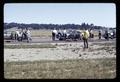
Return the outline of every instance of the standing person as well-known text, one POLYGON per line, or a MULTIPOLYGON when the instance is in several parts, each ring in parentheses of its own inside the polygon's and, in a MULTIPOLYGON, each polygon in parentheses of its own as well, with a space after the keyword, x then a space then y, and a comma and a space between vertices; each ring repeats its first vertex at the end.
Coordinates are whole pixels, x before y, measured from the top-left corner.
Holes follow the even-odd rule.
POLYGON ((63 32, 64 40, 66 40, 66 36, 67 32, 65 28, 64 28, 63 32))
POLYGON ((18 38, 19 32, 18 28, 17 30, 16 28, 15 36, 15 40, 18 40, 19 42, 19 36, 18 38))
POLYGON ((20 31, 16 31, 17 33, 17 39, 18 41, 22 41, 22 32, 20 31))
POLYGON ((113 30, 113 38, 117 37, 116 36, 115 30, 113 30))
POLYGON ((19 32, 18 38, 19 36, 19 41, 22 41, 22 34, 23 36, 22 27, 19 32))
POLYGON ((89 34, 90 36, 88 37, 92 38, 92 30, 89 30, 89 34))
POLYGON ((31 33, 29 29, 26 29, 27 41, 28 43, 31 39, 32 41, 31 37, 31 33))
POLYGON ((107 30, 105 31, 106 37, 106 39, 109 40, 109 34, 107 30))
POLYGON ((89 31, 85 29, 85 31, 83 33, 83 37, 84 45, 84 49, 87 48, 88 48, 88 41, 89 35, 89 31))
POLYGON ((12 31, 11 34, 11 36, 10 36, 13 41, 14 37, 14 31, 12 31))
POLYGON ((101 38, 101 31, 100 30, 98 35, 99 37, 99 41, 101 38))
POLYGON ((52 40, 54 41, 56 37, 57 33, 57 31, 54 27, 54 30, 52 32, 52 40))
POLYGON ((111 39, 113 39, 114 38, 113 33, 112 31, 110 34, 111 35, 111 39))
POLYGON ((24 29, 21 29, 22 36, 22 40, 24 40, 24 29))

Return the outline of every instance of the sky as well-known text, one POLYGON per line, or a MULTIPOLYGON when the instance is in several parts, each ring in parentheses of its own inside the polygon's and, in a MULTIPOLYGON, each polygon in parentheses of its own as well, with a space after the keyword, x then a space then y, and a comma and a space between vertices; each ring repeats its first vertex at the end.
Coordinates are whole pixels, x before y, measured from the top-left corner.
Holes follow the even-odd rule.
POLYGON ((12 22, 19 23, 32 24, 30 23, 47 24, 78 24, 80 25, 84 22, 89 24, 93 23, 94 25, 108 27, 116 27, 116 5, 113 3, 8 3, 4 5, 4 23, 10 23, 12 22))

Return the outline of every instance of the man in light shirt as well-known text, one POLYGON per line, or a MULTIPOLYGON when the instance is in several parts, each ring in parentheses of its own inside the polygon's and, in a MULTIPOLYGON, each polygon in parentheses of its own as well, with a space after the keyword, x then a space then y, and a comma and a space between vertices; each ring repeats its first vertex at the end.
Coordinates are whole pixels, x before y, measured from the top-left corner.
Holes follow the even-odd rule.
POLYGON ((17 30, 16 28, 15 35, 15 40, 18 40, 19 42, 19 36, 18 38, 19 32, 18 28, 17 30))
POLYGON ((31 37, 31 33, 29 29, 26 29, 27 38, 27 42, 29 42, 31 39, 32 41, 31 37))
POLYGON ((58 32, 57 31, 54 27, 54 30, 52 32, 52 40, 54 41, 58 32))

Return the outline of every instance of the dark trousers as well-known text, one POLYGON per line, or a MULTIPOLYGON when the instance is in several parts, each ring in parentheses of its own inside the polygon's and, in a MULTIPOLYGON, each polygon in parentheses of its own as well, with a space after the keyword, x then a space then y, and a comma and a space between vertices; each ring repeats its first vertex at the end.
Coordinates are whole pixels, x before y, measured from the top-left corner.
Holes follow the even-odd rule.
POLYGON ((99 39, 101 39, 101 35, 99 35, 99 39))
POLYGON ((83 37, 84 44, 84 48, 88 48, 88 39, 84 38, 83 37))
POLYGON ((22 37, 18 37, 17 39, 18 41, 22 41, 22 37))
POLYGON ((106 37, 108 41, 109 39, 109 34, 106 34, 106 37))
POLYGON ((64 40, 66 40, 66 36, 68 35, 64 34, 64 40))

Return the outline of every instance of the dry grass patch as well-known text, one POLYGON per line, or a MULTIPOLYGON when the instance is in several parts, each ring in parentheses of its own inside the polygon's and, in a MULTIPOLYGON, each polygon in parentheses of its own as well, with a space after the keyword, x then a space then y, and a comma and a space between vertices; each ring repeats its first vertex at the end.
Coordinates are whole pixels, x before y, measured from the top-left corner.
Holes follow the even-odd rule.
POLYGON ((6 79, 104 79, 115 78, 116 76, 116 59, 114 58, 111 58, 107 59, 89 59, 83 60, 85 59, 75 60, 67 60, 51 61, 47 61, 49 60, 43 61, 26 62, 5 62, 4 65, 4 75, 6 79))
POLYGON ((32 37, 51 37, 52 35, 52 31, 50 30, 31 30, 32 37))

